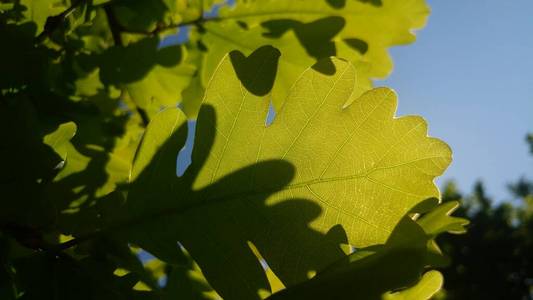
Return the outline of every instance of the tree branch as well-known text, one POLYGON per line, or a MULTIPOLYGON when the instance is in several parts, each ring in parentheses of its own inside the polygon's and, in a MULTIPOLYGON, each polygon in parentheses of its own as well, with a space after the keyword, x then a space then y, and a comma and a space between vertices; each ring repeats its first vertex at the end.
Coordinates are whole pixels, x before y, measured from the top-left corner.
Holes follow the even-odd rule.
POLYGON ((204 22, 216 20, 216 18, 213 18, 207 19, 202 16, 192 20, 188 21, 179 23, 177 24, 166 24, 164 25, 158 24, 154 30, 150 31, 134 30, 126 28, 121 25, 119 25, 121 29, 122 32, 129 33, 139 34, 152 35, 150 36, 155 35, 165 31, 176 29, 187 26, 192 25, 201 26, 204 22))
MULTIPOLYGON (((109 26, 115 45, 118 46, 123 47, 124 45, 121 33, 121 26, 115 16, 110 6, 105 6, 104 8, 108 22, 109 26)), ((149 120, 148 116, 145 110, 135 104, 135 110, 139 115, 141 119, 145 128, 148 124, 149 120)))
MULTIPOLYGON (((116 32, 132 33, 136 34, 155 35, 165 31, 179 28, 191 25, 201 26, 204 22, 211 21, 216 21, 220 18, 204 18, 203 13, 203 6, 202 4, 200 15, 195 19, 175 24, 157 24, 155 29, 150 31, 136 30, 130 29, 123 26, 119 23, 116 17, 112 16, 113 21, 112 27, 116 29, 116 32)), ((79 0, 74 2, 71 6, 61 13, 57 15, 48 17, 43 31, 37 37, 38 44, 43 41, 62 25, 69 15, 79 8, 82 3, 86 2, 86 0, 79 0)), ((109 20, 110 15, 113 15, 111 11, 110 5, 103 5, 104 9, 109 20)))

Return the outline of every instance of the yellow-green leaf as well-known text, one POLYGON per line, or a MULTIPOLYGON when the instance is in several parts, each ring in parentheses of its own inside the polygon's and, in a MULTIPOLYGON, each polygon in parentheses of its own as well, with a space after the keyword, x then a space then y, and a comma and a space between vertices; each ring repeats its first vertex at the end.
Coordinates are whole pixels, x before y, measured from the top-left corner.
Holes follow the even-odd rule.
POLYGON ((176 177, 175 164, 177 151, 182 147, 185 137, 184 115, 177 109, 167 110, 156 116, 147 130, 132 171, 134 181, 125 211, 130 224, 143 223, 121 232, 120 236, 136 243, 164 260, 168 259, 178 240, 189 252, 217 292, 226 299, 259 299, 258 291, 270 289, 267 277, 258 260, 248 245, 250 241, 286 287, 308 280, 308 274, 320 271, 345 256, 339 245, 347 244, 360 248, 385 243, 401 219, 414 207, 429 198, 439 197, 439 191, 432 181, 443 172, 451 161, 451 151, 446 144, 437 139, 428 137, 426 123, 420 116, 394 117, 397 101, 395 93, 386 87, 370 90, 352 102, 357 81, 356 70, 351 63, 335 58, 322 60, 304 72, 293 85, 288 96, 271 125, 265 125, 271 97, 265 90, 269 85, 269 76, 264 76, 275 62, 276 50, 268 47, 257 50, 263 60, 253 56, 236 63, 233 58, 241 54, 227 55, 219 65, 207 88, 202 108, 199 115, 192 164, 182 178, 176 177), (322 72, 333 64, 336 73, 322 72), (249 81, 240 79, 240 74, 246 74, 249 81))
POLYGON ((60 125, 57 130, 49 134, 44 137, 44 143, 48 145, 54 149, 59 155, 64 161, 67 156, 67 150, 69 141, 73 138, 76 132, 77 128, 76 124, 73 122, 68 122, 60 125))

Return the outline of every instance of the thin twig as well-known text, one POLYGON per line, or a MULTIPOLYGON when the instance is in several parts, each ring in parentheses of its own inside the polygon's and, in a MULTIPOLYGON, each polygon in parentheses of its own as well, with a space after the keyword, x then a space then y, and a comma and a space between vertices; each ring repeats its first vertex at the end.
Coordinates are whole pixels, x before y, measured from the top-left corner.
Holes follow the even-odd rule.
MULTIPOLYGON (((110 30, 111 31, 115 46, 123 47, 124 43, 122 38, 121 27, 112 10, 111 6, 105 6, 104 9, 107 17, 110 30)), ((141 119, 144 126, 145 127, 148 125, 149 121, 148 115, 144 109, 136 105, 135 104, 135 109, 139 115, 141 119)))
POLYGON ((143 123, 144 127, 148 126, 149 122, 150 121, 148 116, 145 110, 141 108, 138 106, 136 106, 136 110, 140 117, 143 123))
POLYGON ((124 27, 119 24, 121 31, 129 33, 133 33, 151 35, 155 35, 162 32, 169 30, 178 29, 182 27, 193 25, 200 26, 207 21, 213 21, 218 18, 210 18, 208 19, 204 18, 204 11, 203 0, 200 0, 200 12, 197 18, 187 21, 181 22, 177 24, 173 23, 169 24, 157 24, 155 29, 150 31, 135 30, 129 29, 124 27))
POLYGON ((164 25, 158 24, 155 29, 151 31, 135 30, 126 28, 120 25, 121 31, 126 33, 143 34, 152 36, 168 30, 172 30, 191 25, 201 26, 204 22, 216 20, 218 18, 211 18, 207 19, 202 16, 192 20, 183 22, 176 24, 173 23, 164 25))
POLYGON ((109 27, 116 47, 117 46, 124 46, 123 40, 121 34, 121 27, 113 12, 111 7, 109 6, 105 6, 104 9, 108 21, 109 27))

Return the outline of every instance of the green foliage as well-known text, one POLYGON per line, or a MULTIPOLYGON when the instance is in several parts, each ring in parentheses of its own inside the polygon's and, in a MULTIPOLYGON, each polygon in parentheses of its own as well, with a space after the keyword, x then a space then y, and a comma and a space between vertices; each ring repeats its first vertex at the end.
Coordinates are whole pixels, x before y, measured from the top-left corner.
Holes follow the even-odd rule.
POLYGON ((143 1, 25 0, 1 2, 0 11, 0 135, 1 193, 0 226, 0 298, 5 299, 285 299, 322 297, 332 299, 428 299, 442 286, 442 275, 433 269, 447 261, 434 240, 441 232, 463 233, 466 220, 449 216, 456 204, 438 205, 439 192, 432 181, 449 166, 452 151, 442 141, 427 136, 427 123, 418 116, 395 118, 396 94, 388 88, 371 89, 371 79, 386 76, 393 68, 386 48, 414 41, 412 30, 423 26, 429 10, 423 1, 324 1, 237 1, 233 7, 223 6, 215 17, 203 15, 224 1, 143 1), (181 177, 176 176, 176 158, 188 135, 196 135, 191 165, 181 177), (164 41, 178 30, 188 30, 188 39, 178 46, 164 41), (188 133, 189 118, 197 118, 196 133, 188 133), (157 258, 141 259, 148 251, 157 258))

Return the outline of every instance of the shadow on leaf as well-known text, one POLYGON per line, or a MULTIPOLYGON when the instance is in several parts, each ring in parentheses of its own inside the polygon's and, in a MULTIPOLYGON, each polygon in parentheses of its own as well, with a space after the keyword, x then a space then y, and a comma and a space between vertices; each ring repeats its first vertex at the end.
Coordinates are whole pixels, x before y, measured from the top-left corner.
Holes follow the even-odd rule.
MULTIPOLYGON (((347 243, 344 231, 340 226, 334 227, 326 235, 309 227, 309 223, 321 214, 321 207, 309 200, 287 196, 275 203, 266 202, 271 195, 282 192, 294 176, 294 166, 284 160, 268 160, 244 167, 201 188, 195 188, 195 183, 206 159, 211 155, 210 151, 215 137, 215 113, 212 107, 204 105, 200 113, 197 131, 198 138, 193 154, 193 163, 181 178, 176 177, 176 153, 184 144, 186 133, 185 118, 178 109, 170 109, 161 113, 162 124, 157 119, 150 125, 164 133, 168 127, 171 131, 164 141, 155 139, 149 126, 135 163, 142 165, 142 171, 134 168, 132 174, 135 179, 128 189, 129 197, 124 207, 119 210, 123 214, 112 219, 119 225, 112 234, 119 238, 138 245, 165 261, 180 264, 178 242, 184 246, 202 269, 210 284, 226 299, 258 299, 257 291, 261 289, 270 290, 269 284, 260 261, 249 247, 248 242, 252 242, 272 269, 287 286, 307 280, 309 271, 324 269, 330 261, 336 261, 345 255, 339 245, 347 243), (144 162, 144 157, 151 157, 150 161, 144 162), (172 126, 177 124, 182 124, 177 128, 172 126)), ((116 226, 109 223, 109 228, 116 226)))
POLYGON ((264 46, 259 48, 247 57, 245 57, 240 51, 232 51, 229 55, 237 76, 246 89, 256 95, 263 96, 270 92, 274 84, 278 67, 278 61, 281 54, 277 49, 271 46, 264 46), (257 71, 258 67, 262 71, 259 77, 257 71))
MULTIPOLYGON (((261 25, 269 31, 263 34, 266 37, 275 38, 279 38, 289 30, 293 30, 298 40, 310 56, 317 60, 337 55, 336 47, 333 38, 340 33, 346 23, 344 18, 336 16, 331 16, 307 23, 290 19, 282 19, 263 22, 261 25)), ((328 68, 318 70, 322 73, 330 75, 335 73, 335 67, 331 62, 328 68)))
POLYGON ((103 83, 117 85, 131 83, 143 79, 154 66, 159 65, 166 67, 170 67, 179 64, 182 59, 182 50, 180 45, 159 48, 159 38, 155 37, 151 38, 145 38, 125 46, 115 46, 110 48, 103 53, 99 55, 80 57, 81 64, 89 70, 100 66, 100 76, 103 83))

